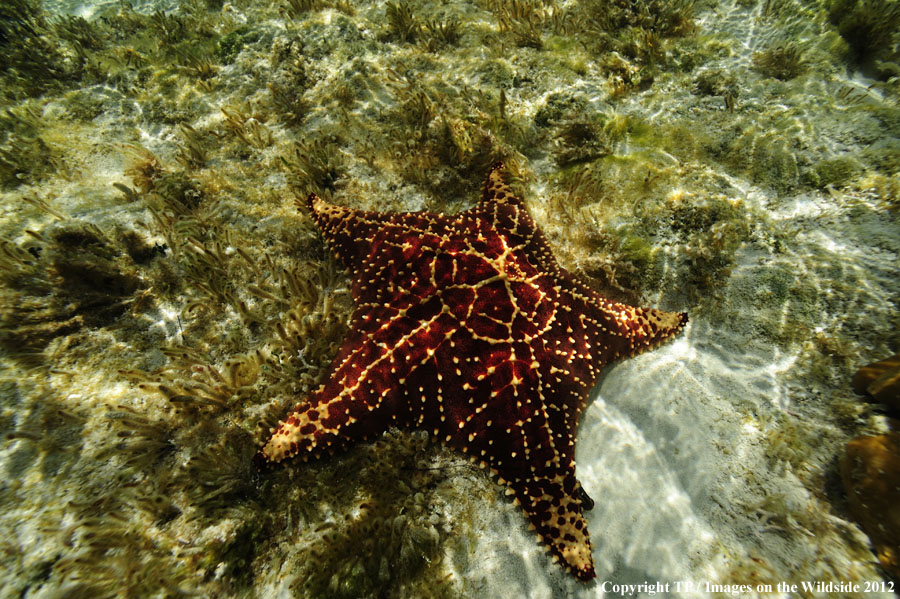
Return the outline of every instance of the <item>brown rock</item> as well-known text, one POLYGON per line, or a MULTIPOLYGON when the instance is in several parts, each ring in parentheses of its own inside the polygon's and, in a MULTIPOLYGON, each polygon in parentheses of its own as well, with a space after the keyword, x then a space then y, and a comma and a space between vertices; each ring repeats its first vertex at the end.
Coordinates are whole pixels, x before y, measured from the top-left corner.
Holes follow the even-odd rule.
POLYGON ((900 432, 892 432, 878 436, 861 436, 849 441, 841 466, 842 481, 847 494, 849 511, 869 536, 881 565, 895 578, 900 578, 900 432))
POLYGON ((853 378, 852 383, 854 389, 858 394, 870 396, 873 401, 887 405, 900 412, 900 353, 884 360, 867 365, 857 371, 853 378))

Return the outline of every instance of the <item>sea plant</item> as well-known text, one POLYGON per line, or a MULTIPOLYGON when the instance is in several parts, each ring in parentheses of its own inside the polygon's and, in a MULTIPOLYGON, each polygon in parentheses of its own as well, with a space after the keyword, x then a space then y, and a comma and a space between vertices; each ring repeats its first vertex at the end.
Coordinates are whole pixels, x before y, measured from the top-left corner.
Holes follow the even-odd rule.
POLYGON ((412 42, 416 41, 420 34, 421 30, 421 26, 418 19, 414 14, 408 2, 402 0, 395 2, 387 2, 385 6, 385 17, 390 29, 392 35, 404 43, 412 42))
POLYGON ((754 70, 765 76, 774 78, 784 81, 792 79, 802 74, 807 67, 803 49, 799 44, 793 41, 789 41, 784 43, 772 44, 752 55, 752 63, 754 70))
POLYGON ((900 3, 890 0, 831 0, 827 3, 829 20, 837 27, 839 33, 854 51, 857 62, 861 68, 885 79, 897 70, 896 64, 900 64, 900 3))
POLYGON ((96 51, 103 49, 108 43, 108 35, 101 25, 96 22, 89 21, 80 16, 67 15, 59 18, 52 23, 53 31, 59 38, 66 41, 79 52, 96 51))
POLYGON ((579 163, 592 161, 610 154, 612 150, 611 145, 601 122, 584 119, 573 119, 562 124, 558 129, 554 145, 554 157, 557 164, 561 167, 566 167, 579 163))
POLYGON ((35 96, 47 89, 56 81, 65 80, 71 76, 70 65, 58 45, 53 43, 52 26, 48 22, 40 0, 10 0, 0 3, 0 76, 3 82, 3 97, 12 98, 22 95, 35 96))
POLYGON ((426 20, 421 30, 422 46, 426 51, 435 52, 447 46, 455 45, 458 41, 460 37, 460 21, 456 17, 443 20, 437 19, 426 20))
POLYGON ((292 150, 281 158, 283 164, 294 179, 297 187, 304 190, 314 190, 318 193, 333 190, 337 180, 341 175, 344 168, 341 153, 337 150, 338 140, 334 138, 322 138, 318 139, 294 142, 292 150))
POLYGON ((4 258, 0 266, 3 278, 16 286, 0 297, 0 321, 3 325, 0 344, 14 355, 29 360, 31 355, 38 355, 53 339, 82 330, 107 326, 128 310, 133 296, 147 285, 139 276, 131 259, 120 251, 115 242, 97 226, 62 220, 45 235, 36 232, 31 236, 33 243, 22 246, 7 240, 0 247, 4 258))
POLYGON ((284 11, 292 18, 298 18, 304 15, 304 13, 312 11, 320 10, 325 7, 326 3, 322 0, 286 0, 286 5, 284 11))
POLYGON ((499 0, 493 4, 493 11, 497 19, 500 31, 511 35, 518 46, 539 49, 543 47, 542 33, 546 12, 540 1, 536 0, 499 0))
POLYGON ((694 0, 678 0, 671 2, 660 0, 641 0, 633 2, 622 2, 615 0, 590 0, 580 5, 581 15, 588 29, 610 36, 616 36, 618 32, 626 31, 628 28, 635 27, 667 37, 685 36, 693 30, 694 0))

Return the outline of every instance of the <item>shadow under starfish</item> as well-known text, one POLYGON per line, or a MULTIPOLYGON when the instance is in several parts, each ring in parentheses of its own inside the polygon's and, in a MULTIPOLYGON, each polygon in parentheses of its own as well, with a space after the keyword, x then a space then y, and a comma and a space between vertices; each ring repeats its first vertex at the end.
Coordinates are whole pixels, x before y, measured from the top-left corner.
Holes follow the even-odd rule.
POLYGON ((279 424, 254 460, 260 467, 299 455, 306 459, 381 433, 393 426, 427 429, 447 445, 472 457, 506 484, 551 555, 580 580, 595 577, 588 530, 582 512, 594 506, 575 476, 574 450, 578 421, 604 364, 652 348, 683 329, 688 315, 615 303, 594 292, 558 265, 544 236, 504 179, 502 162, 490 169, 478 205, 459 214, 365 212, 332 205, 311 194, 306 203, 329 246, 349 270, 355 306, 349 330, 324 383, 279 424))

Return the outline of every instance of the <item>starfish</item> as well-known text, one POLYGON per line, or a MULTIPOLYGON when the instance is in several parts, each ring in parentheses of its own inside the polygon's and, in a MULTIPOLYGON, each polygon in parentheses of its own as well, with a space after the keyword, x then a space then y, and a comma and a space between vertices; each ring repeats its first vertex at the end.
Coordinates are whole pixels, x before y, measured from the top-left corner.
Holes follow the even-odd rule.
POLYGON ((680 331, 687 323, 687 314, 628 306, 605 299, 557 264, 546 239, 505 180, 502 163, 495 164, 486 178, 479 204, 454 216, 425 212, 379 213, 331 205, 313 194, 305 202, 324 237, 350 273, 355 306, 348 332, 324 383, 278 425, 255 458, 259 466, 301 455, 304 460, 386 431, 390 426, 422 428, 491 471, 507 488, 554 559, 582 581, 595 577, 589 535, 583 513, 594 505, 576 478, 574 455, 577 426, 589 393, 604 364, 655 346, 680 331))

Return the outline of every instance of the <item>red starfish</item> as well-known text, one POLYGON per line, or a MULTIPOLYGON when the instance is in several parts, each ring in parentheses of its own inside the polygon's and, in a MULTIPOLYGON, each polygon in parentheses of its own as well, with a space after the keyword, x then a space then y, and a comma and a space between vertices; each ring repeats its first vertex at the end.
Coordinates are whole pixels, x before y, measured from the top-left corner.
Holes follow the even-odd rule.
POLYGON ((450 446, 470 456, 505 482, 552 555, 580 580, 595 577, 588 531, 582 512, 594 505, 575 477, 574 449, 577 425, 588 395, 604 364, 657 345, 683 328, 688 315, 625 305, 606 300, 558 265, 543 235, 505 181, 498 162, 486 177, 481 201, 471 209, 453 216, 421 212, 388 214, 360 211, 331 205, 312 194, 306 202, 329 245, 350 271, 356 308, 350 321, 350 330, 333 363, 327 381, 281 423, 257 456, 257 463, 278 462, 300 454, 305 458, 381 433, 392 425, 424 428, 450 446))

